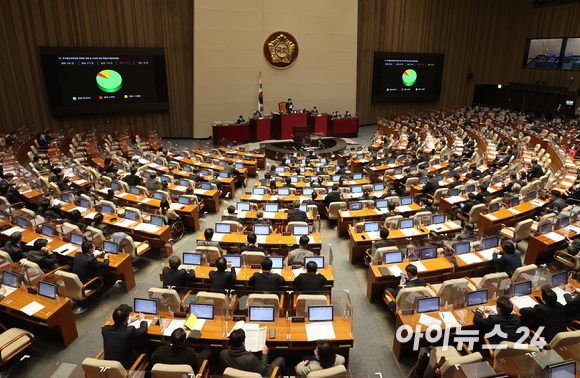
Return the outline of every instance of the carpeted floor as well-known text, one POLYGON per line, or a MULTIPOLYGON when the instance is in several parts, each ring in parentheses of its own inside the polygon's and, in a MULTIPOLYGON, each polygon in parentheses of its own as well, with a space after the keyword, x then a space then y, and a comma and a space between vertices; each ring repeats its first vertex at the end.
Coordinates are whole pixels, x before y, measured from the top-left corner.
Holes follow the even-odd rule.
MULTIPOLYGON (((333 267, 335 282, 332 296, 341 298, 346 295, 344 291, 348 290, 354 309, 353 334, 355 341, 350 353, 350 374, 356 376, 381 374, 390 377, 404 377, 416 360, 416 355, 410 355, 398 364, 394 358, 391 348, 394 335, 395 317, 379 299, 370 304, 366 297, 367 267, 362 264, 350 265, 348 258, 349 238, 345 236, 338 238, 331 222, 323 219, 321 233, 324 249, 328 244, 332 245, 334 257, 333 267)), ((135 274, 138 285, 131 293, 125 294, 116 286, 100 300, 89 302, 89 310, 75 317, 79 337, 69 348, 64 349, 56 333, 46 332, 41 326, 31 329, 37 337, 34 344, 26 352, 30 356, 17 364, 11 364, 3 369, 5 373, 12 369, 10 377, 44 377, 57 361, 72 364, 81 364, 85 357, 94 357, 102 347, 100 327, 119 303, 130 303, 128 300, 151 287, 160 285, 158 272, 168 259, 160 256, 158 252, 151 251, 133 262, 139 269, 135 274)), ((186 235, 180 242, 174 244, 174 252, 181 252, 195 249, 195 240, 199 232, 186 235)), ((188 148, 211 147, 211 141, 177 140, 165 141, 167 146, 171 145, 188 148)), ((368 144, 376 129, 375 125, 359 128, 359 137, 352 140, 357 143, 368 144)), ((220 214, 204 213, 200 220, 201 230, 222 219, 220 214)), ((0 313, 0 322, 25 328, 30 328, 29 323, 16 321, 0 313)), ((224 209, 230 204, 237 202, 244 190, 238 187, 234 199, 220 200, 220 208, 224 209)), ((213 374, 220 374, 219 361, 214 357, 211 361, 213 374)), ((291 365, 284 375, 293 375, 293 365, 300 361, 287 361, 287 365, 291 365)), ((252 187, 256 179, 252 177, 248 182, 248 188, 252 187)), ((64 365, 59 372, 66 373, 68 365, 64 365)), ((255 143, 247 148, 256 148, 260 145, 255 143)), ((58 378, 65 378, 67 374, 59 374, 58 378)), ((260 178, 264 176, 261 170, 260 178)))

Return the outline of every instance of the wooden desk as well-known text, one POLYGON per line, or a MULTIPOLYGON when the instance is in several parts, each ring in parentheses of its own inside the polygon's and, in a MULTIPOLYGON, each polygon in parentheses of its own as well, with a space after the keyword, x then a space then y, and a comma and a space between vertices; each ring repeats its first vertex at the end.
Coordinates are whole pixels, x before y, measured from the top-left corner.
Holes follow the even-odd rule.
POLYGON ((218 148, 218 150, 223 153, 231 153, 233 154, 241 157, 246 156, 250 156, 258 161, 258 164, 260 168, 265 169, 267 168, 266 162, 266 158, 265 154, 259 154, 243 152, 236 150, 229 149, 224 147, 222 147, 218 148))
POLYGON ((211 154, 206 152, 202 150, 192 150, 193 153, 200 156, 218 160, 224 160, 230 162, 239 163, 243 164, 246 169, 248 169, 248 174, 249 174, 255 177, 257 176, 258 163, 257 160, 245 160, 223 157, 225 156, 211 154))
MULTIPOLYGON (((103 214, 104 218, 102 222, 106 224, 114 231, 119 231, 124 232, 132 236, 135 241, 145 241, 149 242, 150 246, 158 249, 164 246, 168 242, 171 237, 170 227, 166 225, 159 227, 156 232, 150 232, 137 229, 140 224, 145 222, 135 221, 127 227, 119 225, 123 218, 113 215, 103 214)), ((89 224, 92 222, 92 218, 88 218, 89 214, 96 212, 93 210, 88 210, 81 212, 83 222, 89 224)), ((60 210, 68 214, 77 207, 75 204, 64 203, 60 210)))
MULTIPOLYGON (((511 226, 524 219, 530 218, 543 207, 532 204, 532 201, 528 201, 512 208, 520 213, 515 213, 507 209, 501 209, 496 212, 488 214, 480 214, 477 224, 480 235, 488 234, 495 231, 499 230, 504 223, 507 226, 511 226)), ((549 202, 537 199, 533 201, 539 201, 545 205, 549 202)))
MULTIPOLYGON (((263 219, 270 220, 272 223, 272 227, 276 230, 280 230, 286 227, 288 223, 288 213, 280 211, 276 213, 272 213, 264 212, 264 215, 263 219)), ((252 230, 253 225, 253 221, 257 219, 256 211, 254 210, 243 212, 244 217, 240 218, 238 212, 238 219, 242 221, 245 226, 246 224, 247 230, 252 230)), ((312 224, 313 218, 312 212, 307 212, 308 223, 312 224)), ((222 218, 230 215, 226 209, 222 214, 222 218)))
MULTIPOLYGON (((285 355, 291 350, 311 350, 314 344, 307 339, 305 323, 290 323, 284 318, 275 318, 275 323, 260 323, 260 326, 268 326, 268 333, 270 328, 276 329, 276 339, 267 338, 266 343, 269 347, 271 353, 285 355), (288 326, 290 326, 290 334, 288 339, 288 326)), ((230 319, 226 321, 223 316, 216 316, 214 320, 207 320, 201 331, 202 335, 198 340, 187 338, 184 345, 196 348, 210 347, 219 350, 227 349, 229 345, 229 339, 227 335, 232 329, 236 322, 230 319)), ((335 317, 333 325, 336 338, 327 341, 334 347, 336 353, 343 355, 348 363, 349 350, 353 347, 354 343, 350 321, 341 317, 335 317)), ((158 321, 158 317, 149 315, 145 318, 154 320, 147 332, 147 338, 153 342, 170 343, 170 336, 163 336, 158 321)), ((173 319, 166 313, 158 313, 166 319, 173 319)), ((103 326, 113 323, 112 316, 103 326)), ((188 335, 191 331, 185 330, 188 335)))
MULTIPOLYGON (((301 237, 292 235, 286 236, 279 234, 272 234, 266 237, 266 243, 258 243, 263 247, 270 252, 274 252, 278 255, 286 256, 288 252, 298 247, 298 239, 301 237)), ((227 249, 233 247, 238 247, 247 243, 247 235, 243 234, 233 233, 231 234, 223 234, 223 238, 219 242, 223 249, 227 249)), ((308 244, 308 249, 314 252, 315 255, 319 255, 322 248, 322 243, 320 234, 311 234, 310 237, 314 239, 314 242, 308 244)), ((202 231, 196 240, 199 242, 205 240, 204 233, 202 231)), ((214 239, 215 239, 218 234, 214 234, 214 239)))
MULTIPOLYGON (((202 199, 204 203, 204 206, 208 208, 214 210, 217 214, 219 211, 219 190, 212 190, 194 189, 194 194, 202 199)), ((184 195, 186 191, 186 188, 175 184, 170 184, 168 187, 171 191, 180 195, 184 195)))
MULTIPOLYGON (((524 265, 535 264, 537 260, 547 257, 547 252, 556 249, 562 250, 568 245, 565 239, 557 242, 545 235, 532 235, 529 239, 529 243, 524 262, 524 265)), ((556 234, 573 239, 577 238, 580 234, 577 234, 565 228, 562 228, 552 231, 556 234)), ((576 223, 572 225, 580 228, 580 223, 576 223)))
POLYGON ((58 302, 18 289, 0 300, 0 311, 5 314, 19 318, 48 328, 62 335, 62 337, 65 348, 71 345, 78 337, 76 325, 72 309, 71 301, 67 298, 60 298, 58 302), (39 303, 45 307, 31 316, 23 313, 20 309, 34 301, 39 303))

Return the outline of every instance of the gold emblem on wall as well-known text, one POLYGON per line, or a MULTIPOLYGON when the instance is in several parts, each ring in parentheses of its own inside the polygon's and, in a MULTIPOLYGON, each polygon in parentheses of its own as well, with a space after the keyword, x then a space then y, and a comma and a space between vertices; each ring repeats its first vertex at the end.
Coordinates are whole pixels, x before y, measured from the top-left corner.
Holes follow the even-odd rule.
POLYGON ((298 54, 298 44, 293 35, 287 32, 278 31, 269 35, 264 44, 263 50, 265 58, 270 65, 275 68, 282 69, 288 68, 296 61, 298 54))

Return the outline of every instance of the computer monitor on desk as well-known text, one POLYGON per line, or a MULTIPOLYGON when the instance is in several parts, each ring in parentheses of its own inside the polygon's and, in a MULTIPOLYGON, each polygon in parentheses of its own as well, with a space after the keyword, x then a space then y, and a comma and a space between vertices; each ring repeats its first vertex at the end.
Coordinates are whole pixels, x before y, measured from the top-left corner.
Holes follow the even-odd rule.
POLYGON ((558 219, 558 228, 563 228, 567 227, 570 223, 570 217, 566 216, 564 216, 558 219))
POLYGON ((104 204, 102 206, 102 213, 105 214, 109 215, 113 215, 113 210, 112 206, 104 204))
POLYGON ((157 226, 162 227, 164 224, 164 217, 162 216, 155 215, 151 215, 150 218, 150 223, 157 226))
POLYGON ((414 228, 414 220, 412 219, 401 219, 399 223, 399 228, 402 229, 414 228))
POLYGON ((328 322, 334 320, 334 307, 331 305, 327 306, 308 306, 308 322, 328 322))
POLYGON ((489 237, 482 240, 481 243, 483 246, 485 250, 493 248, 497 248, 499 245, 499 237, 497 236, 492 236, 494 237, 489 237))
POLYGON ((160 201, 164 199, 164 193, 159 191, 156 191, 155 193, 154 191, 153 198, 160 201))
POLYGON ((119 244, 114 242, 108 241, 104 241, 103 244, 103 248, 105 253, 118 254, 118 252, 119 244))
POLYGON ((305 196, 312 196, 310 195, 314 192, 314 188, 305 188, 302 190, 302 194, 305 196))
POLYGON ((543 236, 544 235, 548 233, 552 232, 553 226, 552 222, 542 223, 540 232, 543 236))
POLYGON ((305 257, 304 260, 304 265, 305 267, 308 263, 308 262, 312 261, 316 263, 317 267, 321 269, 324 268, 324 256, 311 256, 309 257, 305 257))
POLYGON ((394 172, 395 175, 401 175, 403 173, 402 168, 396 168, 394 172))
POLYGON ((377 183, 375 184, 374 185, 374 191, 382 191, 386 188, 385 187, 384 183, 377 183))
POLYGON ((518 196, 511 198, 510 201, 510 207, 514 207, 519 205, 520 204, 520 200, 518 196))
POLYGON ((54 237, 55 229, 52 227, 48 225, 44 225, 43 223, 41 230, 42 228, 42 235, 47 237, 52 238, 54 237))
POLYGON ((362 185, 353 185, 355 186, 351 186, 351 193, 361 193, 363 192, 362 187, 362 185))
POLYGON ((23 217, 19 216, 17 218, 17 226, 22 228, 26 228, 27 226, 27 219, 23 217))
POLYGON ((445 214, 436 214, 438 215, 433 215, 432 220, 432 224, 438 224, 445 223, 446 219, 446 218, 445 214))
POLYGON ((420 251, 420 256, 421 260, 425 260, 436 259, 437 257, 437 247, 427 247, 425 248, 421 248, 420 251))
POLYGON ((150 299, 146 299, 134 298, 134 312, 137 313, 142 313, 148 315, 157 315, 157 300, 150 299))
POLYGON ((459 255, 472 252, 471 251, 471 245, 469 241, 465 242, 459 242, 454 244, 454 249, 455 255, 459 255))
POLYGON ((422 185, 426 183, 427 181, 427 177, 422 177, 420 178, 419 179, 419 185, 422 185))
POLYGON ((201 264, 202 254, 200 253, 196 253, 184 252, 183 255, 183 264, 185 265, 189 265, 200 266, 201 264))
POLYGON ((413 198, 409 196, 407 197, 401 197, 401 205, 404 206, 408 206, 412 204, 413 202, 413 198))
POLYGON ((38 295, 42 297, 50 299, 55 300, 58 293, 58 284, 54 282, 52 282, 41 280, 38 285, 38 295))
POLYGON ((432 312, 436 312, 440 311, 440 299, 437 295, 437 297, 431 297, 417 298, 416 303, 417 310, 417 314, 427 313, 432 312))
POLYGON ((403 260, 403 252, 401 251, 389 251, 391 252, 387 252, 383 253, 382 260, 385 265, 396 264, 401 263, 403 260))
POLYGON ((352 179, 356 181, 357 180, 361 180, 363 178, 363 174, 361 173, 354 173, 352 179))
POLYGON ((285 187, 287 188, 281 187, 283 188, 278 188, 278 193, 276 193, 280 196, 288 196, 290 195, 290 191, 289 188, 285 187))
POLYGON ((489 213, 494 213, 500 210, 499 209, 500 203, 498 202, 494 202, 496 203, 491 203, 489 206, 489 213))
POLYGON ((229 264, 230 263, 235 268, 241 268, 241 255, 231 254, 224 254, 223 256, 229 264))
POLYGON ((8 270, 3 270, 2 273, 2 284, 13 288, 18 288, 18 274, 15 272, 8 270))
POLYGON ((465 303, 466 301, 468 307, 480 306, 485 305, 488 303, 488 290, 486 289, 480 289, 482 290, 468 291, 467 291, 465 295, 466 296, 465 303))
POLYGON ((137 220, 137 213, 135 211, 129 210, 125 210, 125 218, 133 221, 137 220))
POLYGON ((362 210, 362 202, 361 202, 355 201, 357 202, 350 202, 349 205, 349 211, 357 211, 362 210))
POLYGON ((139 192, 139 188, 135 187, 131 187, 130 190, 130 194, 137 195, 139 195, 140 191, 139 192))
POLYGON ((376 201, 376 208, 378 209, 387 208, 388 206, 388 201, 386 200, 380 200, 376 201))
POLYGON ((512 288, 513 292, 512 293, 514 297, 529 295, 532 293, 532 282, 529 280, 525 280, 527 281, 524 281, 512 283, 512 288))
POLYGON ((544 376, 551 378, 576 378, 576 361, 570 360, 548 365, 545 367, 546 375, 544 376))
POLYGON ((209 183, 201 183, 201 189, 204 190, 212 190, 212 186, 211 185, 213 184, 209 183))
POLYGON ((254 189, 253 187, 252 194, 257 195, 263 195, 265 194, 265 190, 266 189, 262 188, 255 187, 254 189))
POLYGON ((229 234, 231 233, 231 225, 228 223, 215 223, 216 233, 229 234))
POLYGON ((199 319, 214 320, 214 305, 212 304, 208 304, 190 303, 189 308, 189 313, 190 315, 194 315, 199 319))
POLYGON ((61 193, 61 201, 69 203, 71 202, 71 198, 69 194, 67 194, 63 193, 62 195, 61 193))
POLYGON ((82 234, 75 233, 71 233, 70 235, 71 241, 72 244, 77 246, 81 248, 84 238, 82 234))
POLYGON ((250 203, 248 202, 237 202, 236 206, 238 211, 250 211, 250 203))
POLYGON ((364 224, 364 232, 368 233, 369 232, 375 232, 379 231, 379 222, 368 222, 364 224))
POLYGON ((272 262, 272 269, 283 269, 283 263, 284 257, 280 256, 269 256, 269 257, 272 262))
POLYGON ((255 225, 254 228, 254 234, 257 235, 270 235, 270 225, 255 225))
POLYGON ((304 235, 309 235, 309 226, 294 226, 293 229, 293 235, 299 236, 304 235))
POLYGON ((264 205, 264 211, 267 212, 277 213, 279 211, 279 207, 277 203, 268 203, 264 205))
POLYGON ((567 280, 568 276, 566 271, 562 271, 560 272, 554 273, 551 278, 552 284, 552 288, 561 287, 565 286, 567 284, 567 280))
POLYGON ((274 306, 250 306, 248 310, 248 322, 256 322, 260 323, 267 322, 275 322, 275 310, 274 306))

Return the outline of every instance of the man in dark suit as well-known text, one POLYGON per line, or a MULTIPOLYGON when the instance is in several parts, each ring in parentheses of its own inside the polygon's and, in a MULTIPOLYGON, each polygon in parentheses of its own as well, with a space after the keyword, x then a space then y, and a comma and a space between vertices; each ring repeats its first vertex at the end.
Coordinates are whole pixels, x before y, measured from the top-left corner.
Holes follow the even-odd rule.
POLYGON ((256 225, 272 225, 272 224, 271 220, 265 219, 263 219, 264 215, 264 211, 261 209, 260 209, 256 211, 256 220, 253 221, 253 224, 256 225))
POLYGON ((291 188, 295 188, 295 185, 292 184, 291 179, 290 177, 286 177, 285 180, 285 184, 282 186, 286 188, 286 187, 291 188))
POLYGON ((224 257, 219 257, 215 263, 216 267, 216 271, 210 271, 209 275, 210 279, 210 290, 214 292, 218 291, 222 291, 228 289, 231 282, 236 279, 236 272, 234 267, 232 266, 230 271, 226 271, 228 264, 224 257))
MULTIPOLYGON (((405 275, 405 282, 402 277, 399 284, 399 286, 395 289, 388 287, 385 289, 390 292, 395 300, 399 292, 402 288, 409 287, 426 286, 426 280, 418 278, 418 271, 416 266, 410 264, 405 267, 406 274, 405 275)), ((394 301, 389 302, 389 307, 394 310, 394 301)))
POLYGON ((239 223, 242 224, 243 224, 242 220, 238 218, 235 214, 236 209, 233 205, 229 205, 227 209, 228 215, 222 218, 222 220, 234 221, 239 223))
POLYGON ((123 179, 129 186, 133 186, 142 185, 143 181, 141 177, 137 175, 137 168, 133 166, 130 169, 130 174, 125 176, 123 179))
POLYGON ((469 214, 473 206, 474 206, 481 203, 476 199, 476 195, 473 193, 469 193, 468 196, 469 200, 465 202, 463 207, 459 210, 465 217, 469 217, 469 214))
POLYGON ((293 109, 293 104, 291 98, 288 98, 288 101, 286 103, 286 112, 288 113, 292 113, 293 109))
POLYGON ((195 277, 195 270, 191 269, 187 270, 185 266, 180 270, 181 260, 179 257, 174 255, 170 257, 169 262, 169 267, 163 267, 163 287, 166 288, 170 287, 181 288, 185 287, 187 282, 192 281, 195 277))
POLYGON ((543 326, 544 328, 541 334, 548 343, 552 340, 557 333, 567 331, 567 324, 564 306, 557 301, 557 294, 550 288, 546 287, 542 289, 542 299, 544 303, 535 305, 533 308, 524 308, 520 309, 520 314, 523 319, 529 318, 534 321, 536 328, 543 326))
POLYGON ((433 214, 437 214, 437 209, 433 206, 432 206, 430 198, 424 197, 421 199, 421 210, 419 211, 428 211, 432 213, 433 214))
POLYGON ((332 188, 332 192, 328 193, 326 197, 325 198, 325 202, 328 207, 333 202, 340 202, 341 200, 341 196, 339 190, 339 186, 338 184, 334 184, 332 188))
POLYGON ((455 173, 452 177, 453 182, 451 182, 448 186, 448 188, 450 191, 458 186, 462 185, 461 178, 461 177, 459 174, 455 173))
POLYGON ((307 272, 300 275, 294 279, 294 284, 300 287, 300 291, 306 294, 317 294, 321 291, 322 287, 328 283, 328 281, 326 277, 319 273, 317 273, 317 265, 315 261, 310 261, 306 264, 307 272))
POLYGON ((114 360, 120 362, 125 369, 129 369, 136 361, 136 355, 132 348, 133 341, 143 336, 147 333, 148 325, 145 319, 145 315, 141 313, 130 316, 130 306, 122 304, 113 311, 113 317, 114 325, 105 325, 102 329, 104 356, 104 360, 114 360), (128 326, 128 323, 138 319, 140 320, 139 327, 128 326))
POLYGON ((432 172, 427 175, 428 179, 428 180, 425 184, 424 188, 423 189, 423 194, 425 195, 429 194, 429 195, 433 196, 436 190, 439 189, 439 183, 435 178, 432 172))
MULTIPOLYGON (((497 334, 489 338, 489 341, 492 346, 497 346, 503 340, 515 342, 520 339, 521 335, 516 332, 521 325, 521 318, 516 314, 512 314, 513 309, 513 305, 508 298, 502 296, 498 298, 496 306, 497 310, 497 315, 493 314, 492 308, 488 307, 481 308, 475 311, 473 321, 476 327, 481 331, 480 336, 482 336, 486 333, 490 333, 498 324, 500 330, 508 336, 504 337, 497 334), (484 312, 490 315, 485 319, 483 315, 484 312)), ((485 349, 480 350, 485 357, 489 358, 489 351, 485 349)))
POLYGON ((252 352, 260 352, 255 350, 249 351, 245 349, 245 331, 242 329, 237 329, 232 331, 229 337, 229 348, 225 349, 220 352, 220 362, 222 366, 228 367, 249 372, 258 373, 264 377, 271 376, 274 369, 278 366, 280 371, 284 371, 285 365, 285 361, 283 357, 279 357, 274 360, 268 365, 268 358, 269 349, 265 344, 262 349, 261 360, 252 352))
POLYGON ((15 204, 22 201, 18 193, 15 189, 10 188, 9 184, 7 183, 3 183, 1 184, 0 185, 0 196, 2 196, 6 198, 10 204, 15 204))
POLYGON ((176 328, 171 335, 171 344, 161 346, 152 354, 150 366, 154 366, 156 363, 169 364, 189 365, 194 371, 198 371, 203 361, 210 358, 212 353, 211 349, 206 348, 198 354, 193 348, 183 346, 186 339, 186 332, 181 328, 176 328))
POLYGON ((408 179, 417 177, 410 173, 412 172, 411 171, 408 167, 404 169, 405 176, 401 179, 401 184, 406 185, 408 179))
POLYGON ((296 200, 292 202, 292 208, 293 209, 288 212, 288 221, 291 222, 295 222, 299 221, 302 222, 306 222, 308 219, 306 212, 303 211, 299 209, 300 205, 300 201, 296 200))
POLYGON ((566 203, 564 199, 562 198, 562 194, 561 192, 557 190, 553 190, 551 193, 553 197, 553 201, 550 206, 549 209, 553 212, 560 213, 561 210, 566 207, 566 203))
MULTIPOLYGON (((108 268, 109 264, 108 253, 104 253, 104 261, 100 262, 93 254, 94 250, 92 242, 84 241, 81 248, 82 252, 77 252, 74 257, 73 268, 72 272, 78 276, 80 281, 84 284, 96 277, 99 277, 98 272, 98 268, 108 268)), ((96 281, 89 285, 89 288, 99 288, 101 285, 99 281, 96 281)))
POLYGON ((236 122, 236 124, 241 124, 245 123, 245 121, 242 115, 240 115, 236 122))
POLYGON ((24 253, 22 249, 21 244, 23 237, 22 232, 18 231, 11 234, 8 241, 2 248, 2 250, 6 251, 10 256, 13 262, 17 262, 22 259, 27 257, 25 253, 24 253))
POLYGON ((471 223, 466 223, 463 228, 463 232, 455 236, 454 240, 458 241, 467 240, 474 240, 476 239, 478 235, 474 232, 475 228, 473 224, 471 223))
POLYGON ((283 277, 276 273, 272 273, 271 271, 273 263, 270 258, 266 257, 261 263, 262 272, 257 272, 250 278, 249 283, 255 287, 255 291, 262 292, 272 292, 277 290, 280 285, 284 285, 285 281, 283 277))
POLYGON ((483 177, 483 173, 478 169, 476 164, 471 164, 470 167, 472 178, 475 180, 477 180, 483 177))
POLYGON ((227 173, 228 171, 229 176, 232 177, 233 177, 240 173, 239 172, 235 167, 233 161, 228 161, 227 164, 224 169, 227 173))
POLYGON ((35 240, 33 246, 33 250, 28 253, 27 259, 39 265, 43 272, 47 273, 59 267, 58 261, 55 253, 54 253, 47 247, 48 241, 47 239, 40 238, 35 240))
POLYGON ((564 294, 564 298, 566 302, 565 310, 567 315, 566 319, 566 323, 568 324, 575 320, 580 320, 580 295, 578 295, 580 290, 575 288, 573 284, 568 283, 566 287, 566 293, 564 294))
POLYGON ((316 200, 317 196, 318 198, 318 193, 315 191, 314 190, 311 194, 311 195, 310 199, 305 200, 301 203, 303 204, 310 205, 314 205, 318 206, 318 202, 316 200))
POLYGON ((533 159, 531 163, 532 163, 532 167, 528 173, 528 180, 532 180, 535 178, 539 178, 543 176, 544 172, 542 168, 538 163, 536 159, 533 159))
POLYGON ((481 203, 486 203, 489 198, 491 195, 492 194, 488 191, 488 187, 483 185, 480 186, 480 191, 476 196, 476 200, 480 202, 481 203))
POLYGON ((257 237, 253 232, 247 235, 247 244, 241 247, 241 252, 263 252, 265 257, 266 252, 264 248, 257 245, 257 237))
POLYGON ((499 271, 508 273, 507 274, 511 277, 516 269, 522 266, 521 257, 519 253, 516 253, 515 245, 511 242, 507 241, 502 244, 502 250, 499 254, 494 252, 492 256, 492 261, 497 264, 499 264, 499 271))

